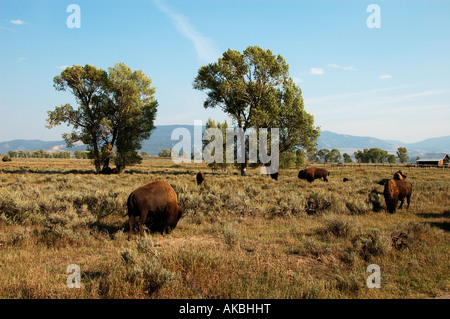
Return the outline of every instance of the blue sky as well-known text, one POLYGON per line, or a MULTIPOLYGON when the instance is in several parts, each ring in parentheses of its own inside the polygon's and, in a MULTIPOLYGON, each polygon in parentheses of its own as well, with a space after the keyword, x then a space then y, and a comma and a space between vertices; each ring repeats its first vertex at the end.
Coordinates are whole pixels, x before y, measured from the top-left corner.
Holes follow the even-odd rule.
POLYGON ((0 0, 0 141, 20 139, 60 140, 63 132, 71 131, 65 125, 50 130, 44 127, 48 111, 59 105, 75 101, 69 93, 55 91, 52 78, 59 74, 65 66, 90 64, 106 69, 118 62, 124 62, 133 69, 141 69, 152 79, 159 105, 156 125, 177 124, 194 124, 194 120, 206 121, 209 117, 221 121, 227 118, 220 110, 203 109, 204 93, 194 90, 191 85, 200 66, 216 61, 228 48, 243 51, 247 46, 257 45, 283 56, 290 66, 290 75, 302 89, 306 110, 314 115, 317 126, 337 133, 399 140, 405 142, 416 142, 427 138, 450 135, 450 0, 408 1, 349 0, 345 1, 257 0, 140 0, 123 1, 0 0), (65 10, 72 2, 81 8, 81 28, 68 28, 66 21, 70 14, 65 10), (377 4, 380 9, 380 28, 369 28, 366 21, 373 12, 366 12, 369 4, 377 4))

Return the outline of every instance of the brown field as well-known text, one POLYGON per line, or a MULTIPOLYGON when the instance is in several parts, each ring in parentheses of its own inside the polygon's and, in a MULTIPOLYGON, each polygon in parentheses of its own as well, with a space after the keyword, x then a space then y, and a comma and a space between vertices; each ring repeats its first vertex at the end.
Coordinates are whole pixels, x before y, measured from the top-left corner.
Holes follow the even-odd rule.
POLYGON ((294 298, 448 298, 450 291, 450 169, 424 168, 404 168, 413 187, 412 203, 409 210, 403 209, 392 215, 386 212, 383 192, 383 180, 391 178, 398 167, 380 166, 325 167, 331 171, 328 184, 319 179, 311 184, 297 178, 298 169, 281 169, 278 182, 259 174, 259 170, 249 170, 249 177, 240 177, 236 169, 214 172, 200 164, 174 165, 170 159, 147 158, 141 165, 130 167, 121 175, 97 176, 89 160, 55 159, 24 159, 0 164, 0 285, 0 298, 294 298), (179 203, 186 213, 170 235, 150 234, 143 240, 135 228, 131 243, 127 239, 126 198, 136 188, 158 179, 169 182, 178 194, 179 203), (68 289, 66 268, 72 264, 80 265, 81 273, 81 288, 68 289), (378 264, 381 271, 381 289, 366 287, 369 264, 378 264), (200 169, 206 173, 206 181, 200 186, 196 186, 195 175, 200 169), (349 178, 350 182, 342 183, 343 176, 349 178))

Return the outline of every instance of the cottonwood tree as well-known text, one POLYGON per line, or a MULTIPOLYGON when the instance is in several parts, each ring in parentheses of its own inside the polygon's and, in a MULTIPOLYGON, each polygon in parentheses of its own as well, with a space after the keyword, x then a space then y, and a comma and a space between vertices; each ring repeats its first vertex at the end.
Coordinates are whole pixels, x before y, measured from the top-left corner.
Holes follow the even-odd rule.
POLYGON ((407 149, 403 147, 399 147, 397 151, 397 156, 400 162, 403 163, 408 162, 406 161, 410 158, 409 157, 407 153, 407 149))
MULTIPOLYGON (((220 108, 231 117, 235 125, 246 132, 250 129, 257 132, 259 128, 276 128, 280 128, 280 140, 279 151, 282 152, 301 147, 311 149, 316 145, 319 129, 313 126, 313 117, 304 110, 303 100, 301 96, 301 91, 289 77, 289 66, 281 55, 275 55, 269 50, 264 50, 257 46, 251 46, 242 52, 228 49, 218 61, 201 67, 192 85, 195 89, 206 92, 207 97, 203 104, 205 108, 220 108)), ((242 176, 248 164, 248 159, 246 155, 245 162, 240 165, 242 176)))
POLYGON ((48 112, 47 127, 51 128, 64 123, 72 127, 72 132, 63 134, 65 140, 68 147, 72 147, 75 142, 80 141, 86 145, 93 160, 97 174, 101 172, 101 167, 105 168, 109 166, 110 159, 114 157, 118 170, 122 171, 126 165, 138 163, 141 159, 137 153, 143 139, 148 138, 154 128, 153 123, 156 114, 157 102, 154 98, 155 89, 151 87, 151 80, 141 71, 131 71, 124 63, 117 63, 114 68, 109 68, 109 72, 89 65, 68 67, 54 78, 54 87, 59 91, 70 91, 75 97, 78 106, 75 108, 68 103, 48 112))

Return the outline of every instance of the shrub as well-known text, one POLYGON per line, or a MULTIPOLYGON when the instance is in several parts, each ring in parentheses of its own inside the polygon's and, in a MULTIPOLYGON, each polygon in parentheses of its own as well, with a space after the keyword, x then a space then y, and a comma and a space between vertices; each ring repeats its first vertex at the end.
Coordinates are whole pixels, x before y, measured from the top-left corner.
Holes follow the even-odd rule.
POLYGON ((8 155, 4 155, 6 156, 3 156, 2 161, 5 162, 11 162, 12 160, 8 155))
POLYGON ((44 222, 43 237, 50 243, 62 242, 66 241, 70 243, 77 243, 89 237, 90 232, 88 226, 89 226, 96 221, 95 216, 85 211, 78 214, 73 207, 66 211, 49 214, 44 222))
POLYGON ((384 234, 377 230, 376 230, 371 234, 361 234, 352 239, 352 243, 354 248, 365 261, 369 261, 372 257, 379 256, 386 254, 391 248, 390 237, 384 234))
POLYGON ((355 221, 339 216, 333 216, 335 215, 325 218, 325 226, 321 229, 319 231, 320 234, 333 234, 335 237, 348 238, 354 235, 355 229, 355 221))
POLYGON ((349 201, 346 201, 346 206, 350 213, 354 215, 361 215, 369 212, 373 210, 369 203, 362 199, 357 198, 349 201))
POLYGON ((233 225, 229 223, 228 223, 224 225, 222 231, 224 236, 225 242, 230 248, 234 248, 238 246, 239 244, 239 236, 233 227, 233 225))
POLYGON ((144 287, 149 295, 154 293, 161 288, 179 277, 177 274, 166 269, 165 269, 156 255, 156 251, 154 249, 147 249, 154 243, 147 240, 142 240, 138 246, 138 251, 127 248, 122 251, 121 255, 126 267, 126 275, 125 273, 126 280, 135 285, 144 287))

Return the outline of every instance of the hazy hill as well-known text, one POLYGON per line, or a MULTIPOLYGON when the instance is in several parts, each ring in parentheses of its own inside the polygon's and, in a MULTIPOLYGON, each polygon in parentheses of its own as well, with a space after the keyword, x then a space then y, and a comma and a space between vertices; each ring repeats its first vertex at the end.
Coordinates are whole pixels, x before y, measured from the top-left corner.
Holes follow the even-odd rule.
MULTIPOLYGON (((415 156, 433 152, 441 152, 450 153, 450 136, 440 137, 427 139, 416 143, 403 143, 399 141, 391 141, 383 140, 371 137, 365 137, 334 133, 329 131, 322 131, 318 141, 319 142, 318 149, 326 148, 330 150, 334 148, 338 149, 342 154, 347 153, 352 156, 355 151, 367 148, 380 148, 394 154, 398 147, 406 147, 411 160, 415 160, 415 156)), ((172 132, 177 128, 187 128, 191 135, 191 144, 193 144, 194 125, 166 125, 164 126, 158 126, 151 135, 150 139, 143 142, 141 150, 146 152, 151 155, 157 155, 164 148, 171 149, 179 140, 171 140, 172 132)), ((49 151, 68 150, 83 150, 85 146, 79 145, 71 149, 66 149, 64 141, 17 140, 0 142, 0 153, 6 153, 10 150, 32 151, 42 149, 49 151)))

